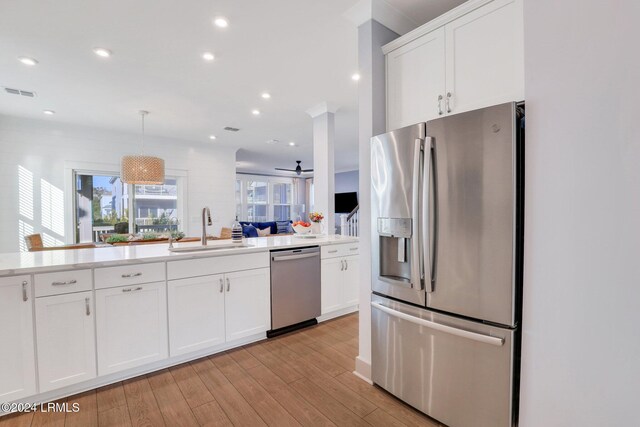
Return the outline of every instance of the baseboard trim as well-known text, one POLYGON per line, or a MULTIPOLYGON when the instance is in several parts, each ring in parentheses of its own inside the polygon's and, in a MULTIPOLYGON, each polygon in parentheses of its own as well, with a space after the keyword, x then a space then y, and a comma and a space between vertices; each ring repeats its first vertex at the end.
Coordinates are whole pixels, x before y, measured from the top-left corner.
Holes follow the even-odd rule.
POLYGON ((356 312, 359 310, 359 305, 355 305, 348 307, 344 308, 328 313, 324 314, 317 318, 318 322, 323 322, 329 320, 346 315, 351 313, 356 312))
POLYGON ((365 360, 358 356, 355 360, 355 365, 356 363, 354 374, 361 379, 372 385, 373 385, 371 378, 371 363, 365 360))

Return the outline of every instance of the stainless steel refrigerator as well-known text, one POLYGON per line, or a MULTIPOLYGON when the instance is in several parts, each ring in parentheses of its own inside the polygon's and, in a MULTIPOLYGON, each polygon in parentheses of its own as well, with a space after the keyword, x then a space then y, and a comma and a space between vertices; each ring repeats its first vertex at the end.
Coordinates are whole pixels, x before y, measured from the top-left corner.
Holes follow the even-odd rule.
POLYGON ((417 124, 372 138, 372 320, 372 373, 374 382, 406 402, 451 427, 503 427, 517 425, 519 376, 523 237, 524 105, 508 103, 417 124))

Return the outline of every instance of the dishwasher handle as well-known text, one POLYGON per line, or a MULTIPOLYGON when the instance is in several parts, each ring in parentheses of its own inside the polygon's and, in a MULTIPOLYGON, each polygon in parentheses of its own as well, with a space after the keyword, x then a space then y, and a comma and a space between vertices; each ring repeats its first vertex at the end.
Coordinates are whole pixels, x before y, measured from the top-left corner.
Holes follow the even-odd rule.
POLYGON ((312 253, 306 253, 294 255, 276 256, 272 256, 272 261, 276 262, 283 261, 297 260, 302 259, 314 257, 318 257, 320 254, 319 252, 316 252, 312 253))

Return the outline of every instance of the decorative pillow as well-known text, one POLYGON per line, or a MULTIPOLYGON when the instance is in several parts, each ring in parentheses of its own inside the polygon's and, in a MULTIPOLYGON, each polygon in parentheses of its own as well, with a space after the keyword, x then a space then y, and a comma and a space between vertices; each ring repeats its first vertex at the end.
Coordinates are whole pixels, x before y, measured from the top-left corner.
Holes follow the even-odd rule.
POLYGON ((271 233, 271 231, 270 227, 268 227, 264 229, 257 229, 258 236, 261 237, 266 237, 270 235, 271 233))
POLYGON ((290 221, 276 221, 277 230, 277 234, 284 234, 293 233, 293 229, 291 226, 290 221))
POLYGON ((243 225, 242 228, 244 237, 250 238, 251 237, 258 237, 258 232, 256 228, 252 225, 248 224, 250 225, 243 225))

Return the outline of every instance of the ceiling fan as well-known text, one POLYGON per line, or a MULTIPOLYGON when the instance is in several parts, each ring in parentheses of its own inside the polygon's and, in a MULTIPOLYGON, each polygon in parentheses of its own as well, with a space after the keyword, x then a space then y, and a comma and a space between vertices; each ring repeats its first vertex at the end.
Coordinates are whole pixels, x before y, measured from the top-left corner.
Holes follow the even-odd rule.
POLYGON ((291 172, 295 172, 297 175, 301 175, 304 171, 304 173, 309 172, 313 172, 313 169, 302 169, 300 160, 296 160, 297 165, 295 169, 275 168, 275 170, 291 172))

